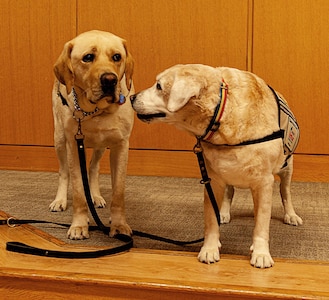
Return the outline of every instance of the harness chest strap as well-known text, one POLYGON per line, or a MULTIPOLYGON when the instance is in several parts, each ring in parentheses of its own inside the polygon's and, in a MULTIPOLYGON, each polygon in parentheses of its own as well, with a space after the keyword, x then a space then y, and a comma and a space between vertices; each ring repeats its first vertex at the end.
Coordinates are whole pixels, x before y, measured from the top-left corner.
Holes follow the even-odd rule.
POLYGON ((209 141, 217 130, 219 129, 220 125, 220 120, 224 111, 225 106, 227 98, 228 90, 228 86, 224 80, 223 78, 222 80, 219 92, 219 100, 217 104, 215 109, 214 114, 205 132, 202 136, 198 136, 197 139, 207 141, 209 141))

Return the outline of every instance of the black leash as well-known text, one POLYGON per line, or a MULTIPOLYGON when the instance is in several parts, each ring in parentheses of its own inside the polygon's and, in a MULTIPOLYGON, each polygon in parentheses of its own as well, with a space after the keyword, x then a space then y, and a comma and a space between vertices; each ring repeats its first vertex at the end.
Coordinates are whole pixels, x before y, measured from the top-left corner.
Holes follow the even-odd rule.
MULTIPOLYGON (((97 250, 77 252, 78 251, 61 251, 44 249, 30 246, 20 242, 8 242, 5 248, 9 251, 41 256, 61 258, 95 258, 107 255, 111 255, 127 251, 133 247, 133 240, 131 236, 122 234, 118 234, 114 237, 125 244, 116 247, 97 250)), ((79 118, 79 124, 78 131, 75 137, 76 137, 82 178, 87 203, 91 213, 97 225, 97 228, 107 235, 109 234, 110 228, 104 225, 98 216, 92 200, 89 185, 86 166, 85 148, 83 141, 84 137, 81 132, 81 124, 79 118)), ((17 220, 10 217, 7 221, 7 225, 12 226, 15 224, 40 223, 53 223, 61 226, 70 227, 65 224, 34 220, 17 220)))
MULTIPOLYGON (((90 251, 84 251, 80 252, 72 251, 61 251, 44 249, 32 246, 19 242, 7 242, 6 247, 6 251, 16 252, 26 254, 41 256, 60 258, 95 258, 103 256, 116 254, 127 251, 133 247, 133 239, 131 236, 123 234, 118 234, 113 237, 124 243, 121 245, 116 247, 90 251)), ((81 126, 80 119, 78 119, 79 124, 77 133, 75 137, 77 143, 82 179, 86 198, 89 209, 97 225, 98 226, 89 226, 89 230, 101 230, 104 234, 108 235, 110 231, 110 227, 105 226, 100 219, 94 206, 91 195, 89 185, 86 166, 86 162, 84 142, 83 143, 84 137, 81 131, 81 126)), ((155 240, 180 246, 188 245, 198 243, 203 241, 203 238, 192 241, 180 241, 162 237, 139 231, 133 231, 133 235, 141 237, 155 240)), ((70 225, 61 223, 39 220, 19 220, 11 217, 5 220, 0 220, 0 225, 7 225, 10 227, 14 227, 17 225, 37 223, 42 224, 53 224, 64 227, 70 227, 70 225)))

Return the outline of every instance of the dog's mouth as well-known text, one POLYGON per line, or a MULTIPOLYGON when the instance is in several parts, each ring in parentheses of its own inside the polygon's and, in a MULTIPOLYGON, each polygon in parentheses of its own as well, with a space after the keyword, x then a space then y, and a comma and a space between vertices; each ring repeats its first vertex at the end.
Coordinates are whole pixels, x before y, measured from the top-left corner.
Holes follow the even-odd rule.
POLYGON ((160 113, 148 114, 137 114, 137 116, 140 120, 145 122, 149 122, 153 119, 158 118, 162 118, 166 117, 166 114, 161 112, 160 113))
POLYGON ((116 91, 112 93, 104 93, 100 95, 94 99, 89 99, 89 102, 94 105, 99 105, 100 102, 103 102, 104 105, 106 103, 109 104, 115 103, 122 104, 125 102, 125 97, 121 94, 118 93, 118 96, 116 91))
POLYGON ((90 103, 94 105, 95 105, 97 104, 98 103, 92 100, 89 100, 90 103))
POLYGON ((103 107, 111 105, 109 104, 114 102, 114 97, 104 96, 102 96, 96 99, 89 99, 89 103, 100 108, 101 105, 102 109, 103 107))
POLYGON ((114 103, 115 101, 115 97, 112 93, 111 95, 109 94, 104 94, 100 96, 96 99, 89 99, 89 102, 94 105, 95 105, 101 101, 104 100, 109 103, 114 103))

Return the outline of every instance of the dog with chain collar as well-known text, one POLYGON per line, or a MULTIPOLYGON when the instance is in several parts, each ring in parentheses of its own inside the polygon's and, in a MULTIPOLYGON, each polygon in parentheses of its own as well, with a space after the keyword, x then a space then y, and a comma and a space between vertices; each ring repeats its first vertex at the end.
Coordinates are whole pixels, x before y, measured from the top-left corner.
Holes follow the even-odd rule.
POLYGON ((96 207, 104 207, 106 203, 100 193, 98 180, 99 172, 99 162, 106 148, 110 148, 110 160, 112 191, 111 212, 110 216, 111 224, 110 236, 118 233, 129 235, 133 232, 126 221, 124 199, 124 195, 129 145, 129 139, 133 124, 134 116, 130 103, 125 103, 125 99, 131 95, 134 91, 132 80, 134 61, 128 49, 125 40, 108 32, 94 30, 83 33, 66 43, 54 67, 56 78, 53 89, 52 97, 55 133, 54 131, 55 148, 59 161, 59 184, 56 198, 49 206, 51 211, 61 211, 67 209, 67 190, 70 177, 73 193, 73 218, 71 226, 68 231, 68 239, 84 239, 89 237, 88 228, 88 211, 82 183, 75 137, 79 125, 83 128, 84 141, 86 148, 94 148, 89 170, 89 179, 92 199, 96 207))

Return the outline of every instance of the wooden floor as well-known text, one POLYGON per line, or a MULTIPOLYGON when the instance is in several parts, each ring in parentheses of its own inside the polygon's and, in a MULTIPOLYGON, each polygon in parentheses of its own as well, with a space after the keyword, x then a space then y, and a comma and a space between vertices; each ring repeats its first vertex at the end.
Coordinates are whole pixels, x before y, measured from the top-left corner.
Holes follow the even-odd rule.
MULTIPOLYGON (((0 299, 110 299, 187 299, 191 300, 220 299, 329 299, 329 262, 318 262, 291 260, 275 259, 275 266, 270 269, 261 270, 250 267, 248 257, 222 255, 220 263, 209 265, 198 263, 195 253, 134 249, 123 254, 95 259, 59 259, 26 255, 5 251, 6 241, 20 241, 32 245, 49 249, 71 250, 72 246, 67 245, 51 237, 28 225, 12 228, 2 225, 0 229, 0 299)), ((6 213, 0 212, 0 219, 6 218, 6 213)))

